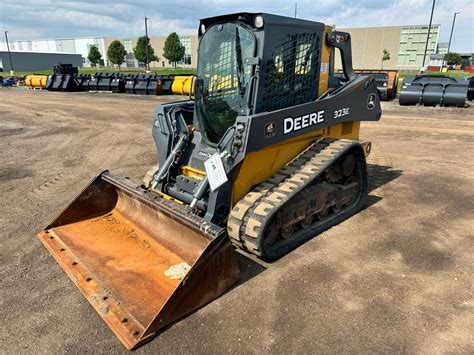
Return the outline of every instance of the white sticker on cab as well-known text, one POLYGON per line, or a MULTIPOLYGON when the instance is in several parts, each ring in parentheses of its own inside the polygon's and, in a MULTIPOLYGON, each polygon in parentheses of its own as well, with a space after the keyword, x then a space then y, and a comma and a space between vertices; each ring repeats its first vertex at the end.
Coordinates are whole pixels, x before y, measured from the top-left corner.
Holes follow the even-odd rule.
POLYGON ((208 178, 211 191, 214 191, 228 181, 228 179, 220 155, 217 153, 215 153, 207 160, 204 163, 206 174, 208 178))

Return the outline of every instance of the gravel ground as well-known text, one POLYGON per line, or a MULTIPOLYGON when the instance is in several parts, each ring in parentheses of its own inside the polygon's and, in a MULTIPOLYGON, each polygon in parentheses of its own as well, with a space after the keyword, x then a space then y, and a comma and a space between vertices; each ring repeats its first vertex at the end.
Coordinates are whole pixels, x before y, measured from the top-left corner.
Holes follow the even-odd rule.
MULTIPOLYGON (((384 116, 380 122, 362 123, 362 138, 373 141, 373 152, 369 159, 372 184, 367 208, 270 265, 239 256, 243 276, 241 282, 223 296, 167 329, 151 342, 140 348, 136 353, 259 353, 264 352, 287 353, 474 353, 473 245, 474 223, 474 108, 444 108, 400 107, 397 101, 383 104, 384 116)), ((156 159, 151 133, 152 112, 157 102, 174 101, 176 97, 153 97, 84 93, 55 93, 14 88, 0 91, 0 232, 0 353, 127 352, 35 236, 97 173, 108 168, 118 176, 127 176, 137 183, 156 159)))

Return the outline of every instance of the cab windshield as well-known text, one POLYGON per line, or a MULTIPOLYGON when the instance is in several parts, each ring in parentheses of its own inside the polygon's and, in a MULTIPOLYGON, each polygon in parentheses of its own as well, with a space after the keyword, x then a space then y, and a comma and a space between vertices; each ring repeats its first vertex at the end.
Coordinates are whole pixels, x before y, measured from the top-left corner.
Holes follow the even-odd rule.
POLYGON ((253 33, 241 25, 234 23, 212 25, 205 33, 200 41, 197 74, 202 83, 202 94, 196 101, 196 111, 202 134, 204 138, 209 144, 214 145, 218 143, 228 128, 234 124, 237 116, 248 112, 247 93, 252 73, 252 65, 245 65, 245 58, 253 57, 255 52, 255 39, 253 33))

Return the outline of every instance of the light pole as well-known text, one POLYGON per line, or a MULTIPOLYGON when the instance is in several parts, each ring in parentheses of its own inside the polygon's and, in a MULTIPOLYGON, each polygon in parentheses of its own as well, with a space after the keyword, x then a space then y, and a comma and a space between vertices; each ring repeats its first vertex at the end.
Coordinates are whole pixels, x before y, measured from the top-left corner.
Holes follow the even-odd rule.
MULTIPOLYGON (((5 32, 5 36, 6 40, 7 48, 9 56, 11 70, 9 71, 14 72, 14 68, 13 66, 11 54, 9 46, 8 35, 7 36, 8 31, 3 31, 5 32)), ((13 76, 13 73, 12 74, 13 76)))
POLYGON ((460 14, 460 12, 455 12, 454 15, 451 31, 450 38, 449 40, 447 52, 449 53, 452 37, 455 23, 457 14, 460 14))
POLYGON ((145 24, 146 42, 146 67, 148 71, 150 70, 149 63, 149 41, 147 27, 147 20, 150 18, 145 17, 145 24))
POLYGON ((430 33, 431 29, 432 21, 434 10, 435 4, 435 0, 433 0, 433 2, 430 19, 428 30, 427 38, 425 47, 424 56, 423 54, 422 70, 424 69, 426 56, 429 40, 430 33))
POLYGON ((297 2, 295 2, 294 13, 294 17, 297 18, 297 2))

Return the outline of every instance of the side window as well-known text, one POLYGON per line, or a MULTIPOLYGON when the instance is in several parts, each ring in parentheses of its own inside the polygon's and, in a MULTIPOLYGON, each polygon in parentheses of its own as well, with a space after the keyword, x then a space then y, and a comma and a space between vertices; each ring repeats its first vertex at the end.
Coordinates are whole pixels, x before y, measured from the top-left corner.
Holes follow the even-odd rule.
POLYGON ((311 101, 318 97, 319 63, 322 33, 310 31, 310 32, 293 33, 277 39, 273 48, 268 58, 265 63, 264 72, 263 97, 262 102, 258 109, 259 112, 266 111, 271 111, 311 101))
POLYGON ((296 53, 296 57, 295 74, 300 75, 305 75, 311 72, 312 58, 314 51, 313 47, 311 43, 299 43, 297 47, 296 53))

